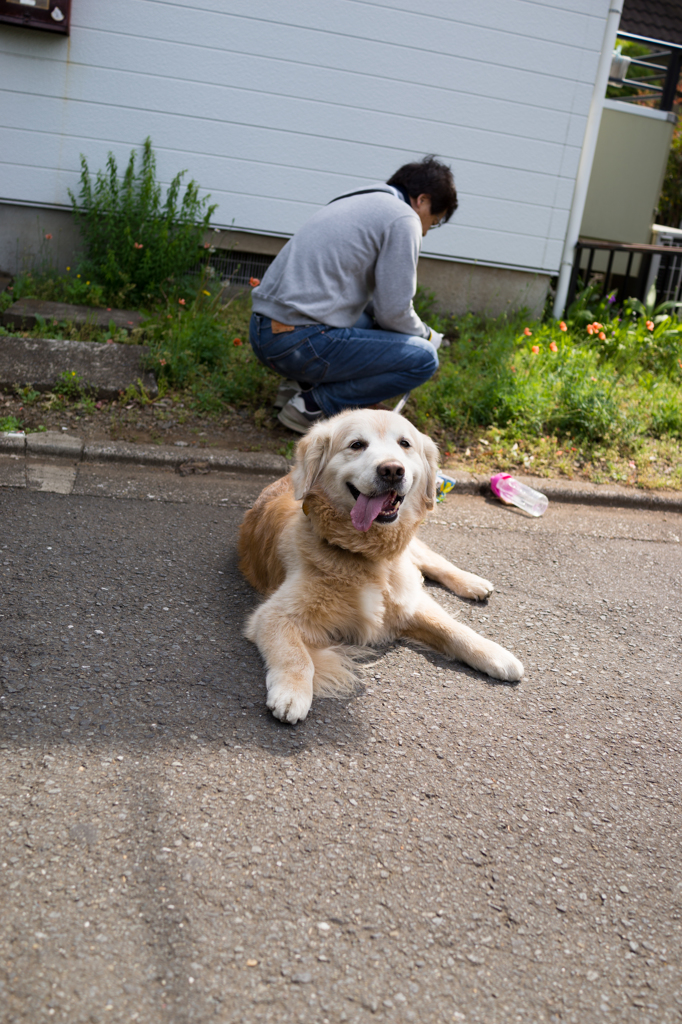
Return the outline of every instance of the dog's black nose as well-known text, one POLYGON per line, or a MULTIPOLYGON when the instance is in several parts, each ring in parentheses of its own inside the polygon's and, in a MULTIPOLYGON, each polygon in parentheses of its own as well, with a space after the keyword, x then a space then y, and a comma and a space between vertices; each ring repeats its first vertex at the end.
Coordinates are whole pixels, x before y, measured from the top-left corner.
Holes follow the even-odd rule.
POLYGON ((399 481, 404 477, 405 471, 403 465, 396 461, 392 461, 383 463, 377 467, 377 473, 380 478, 390 483, 395 483, 399 481))

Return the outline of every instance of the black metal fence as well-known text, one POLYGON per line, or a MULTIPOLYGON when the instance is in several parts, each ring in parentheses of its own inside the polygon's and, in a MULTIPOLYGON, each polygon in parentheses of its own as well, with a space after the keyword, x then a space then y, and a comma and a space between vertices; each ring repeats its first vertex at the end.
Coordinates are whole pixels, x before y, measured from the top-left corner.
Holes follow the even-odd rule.
POLYGON ((650 49, 645 57, 624 56, 620 58, 625 75, 614 74, 615 69, 620 69, 620 61, 614 61, 608 83, 613 88, 634 90, 629 94, 620 93, 611 97, 624 102, 649 105, 652 100, 657 108, 664 111, 671 111, 677 95, 677 88, 682 68, 682 47, 676 44, 625 32, 619 32, 617 38, 642 44, 650 49), (641 73, 630 78, 627 69, 631 67, 641 69, 641 73))
POLYGON ((627 297, 635 297, 644 302, 653 282, 656 286, 656 302, 671 301, 682 304, 682 248, 677 245, 636 244, 607 242, 580 238, 577 244, 567 298, 566 307, 570 307, 579 291, 593 284, 601 284, 600 293, 603 299, 613 293, 615 303, 621 304, 627 297), (625 254, 619 260, 617 254, 625 254))

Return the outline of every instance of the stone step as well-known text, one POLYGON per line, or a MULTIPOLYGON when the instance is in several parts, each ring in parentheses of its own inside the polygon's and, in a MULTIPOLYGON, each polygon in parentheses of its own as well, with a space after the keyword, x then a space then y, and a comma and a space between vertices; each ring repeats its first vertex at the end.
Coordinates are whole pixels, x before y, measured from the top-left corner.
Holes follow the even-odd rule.
POLYGON ((31 386, 39 392, 51 391, 61 374, 75 372, 97 397, 111 399, 139 379, 151 398, 159 394, 154 374, 143 369, 143 363, 148 351, 146 347, 132 344, 82 342, 63 340, 10 337, 0 337, 0 391, 11 392, 18 386, 31 386))
POLYGON ((80 325, 91 324, 106 330, 112 322, 116 329, 123 329, 129 332, 141 325, 144 316, 141 312, 109 308, 102 308, 25 298, 17 301, 4 312, 2 322, 5 327, 30 330, 38 324, 38 316, 48 323, 52 321, 65 322, 72 322, 80 325))

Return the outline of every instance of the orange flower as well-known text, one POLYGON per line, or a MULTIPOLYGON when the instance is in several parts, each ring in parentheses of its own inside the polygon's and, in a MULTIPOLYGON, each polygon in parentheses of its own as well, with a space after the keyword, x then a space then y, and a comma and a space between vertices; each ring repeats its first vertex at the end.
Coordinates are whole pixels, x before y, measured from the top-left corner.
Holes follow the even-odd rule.
POLYGON ((529 337, 532 335, 532 332, 527 326, 524 330, 523 334, 529 337))
POLYGON ((537 345, 533 345, 532 348, 532 353, 534 354, 538 354, 539 352, 539 346, 537 345))
POLYGON ((595 321, 592 325, 593 327, 596 331, 601 330, 603 325, 602 326, 599 322, 595 321))
POLYGON ((599 339, 603 341, 606 339, 606 336, 604 332, 602 330, 599 334, 599 339))
POLYGON ((53 236, 52 235, 51 233, 48 233, 44 235, 45 240, 51 240, 53 236))
POLYGON ((646 326, 649 331, 653 331, 655 326, 653 321, 649 320, 646 321, 646 326))
POLYGON ((557 342, 552 341, 549 346, 549 347, 552 352, 556 352, 558 351, 558 347, 556 343, 557 342))
POLYGON ((240 338, 235 338, 233 341, 233 345, 236 346, 240 346, 244 344, 240 338))
POLYGON ((260 285, 260 279, 259 279, 255 277, 250 277, 249 282, 250 286, 255 288, 256 287, 260 285))
POLYGON ((567 325, 564 321, 560 321, 559 325, 560 329, 563 333, 567 331, 567 325))
POLYGON ((144 247, 143 244, 136 242, 134 244, 134 248, 137 250, 139 250, 143 248, 144 247))
POLYGON ((166 363, 167 362, 165 358, 161 358, 159 361, 160 365, 164 366, 166 363))
POLYGON ((183 298, 181 298, 178 300, 180 305, 184 306, 186 304, 186 300, 183 298))
POLYGON ((592 324, 588 324, 586 329, 588 334, 591 335, 594 333, 594 328, 592 324))

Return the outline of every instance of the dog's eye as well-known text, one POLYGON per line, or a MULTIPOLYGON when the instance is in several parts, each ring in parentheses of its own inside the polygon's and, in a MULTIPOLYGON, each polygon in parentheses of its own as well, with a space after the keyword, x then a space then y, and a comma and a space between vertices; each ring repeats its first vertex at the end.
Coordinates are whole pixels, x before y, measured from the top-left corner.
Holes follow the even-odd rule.
POLYGON ((360 440, 356 440, 349 445, 349 448, 353 450, 364 450, 367 446, 366 442, 360 440))
POLYGON ((408 448, 412 447, 411 443, 406 439, 404 438, 399 441, 400 446, 405 447, 403 448, 408 448))

